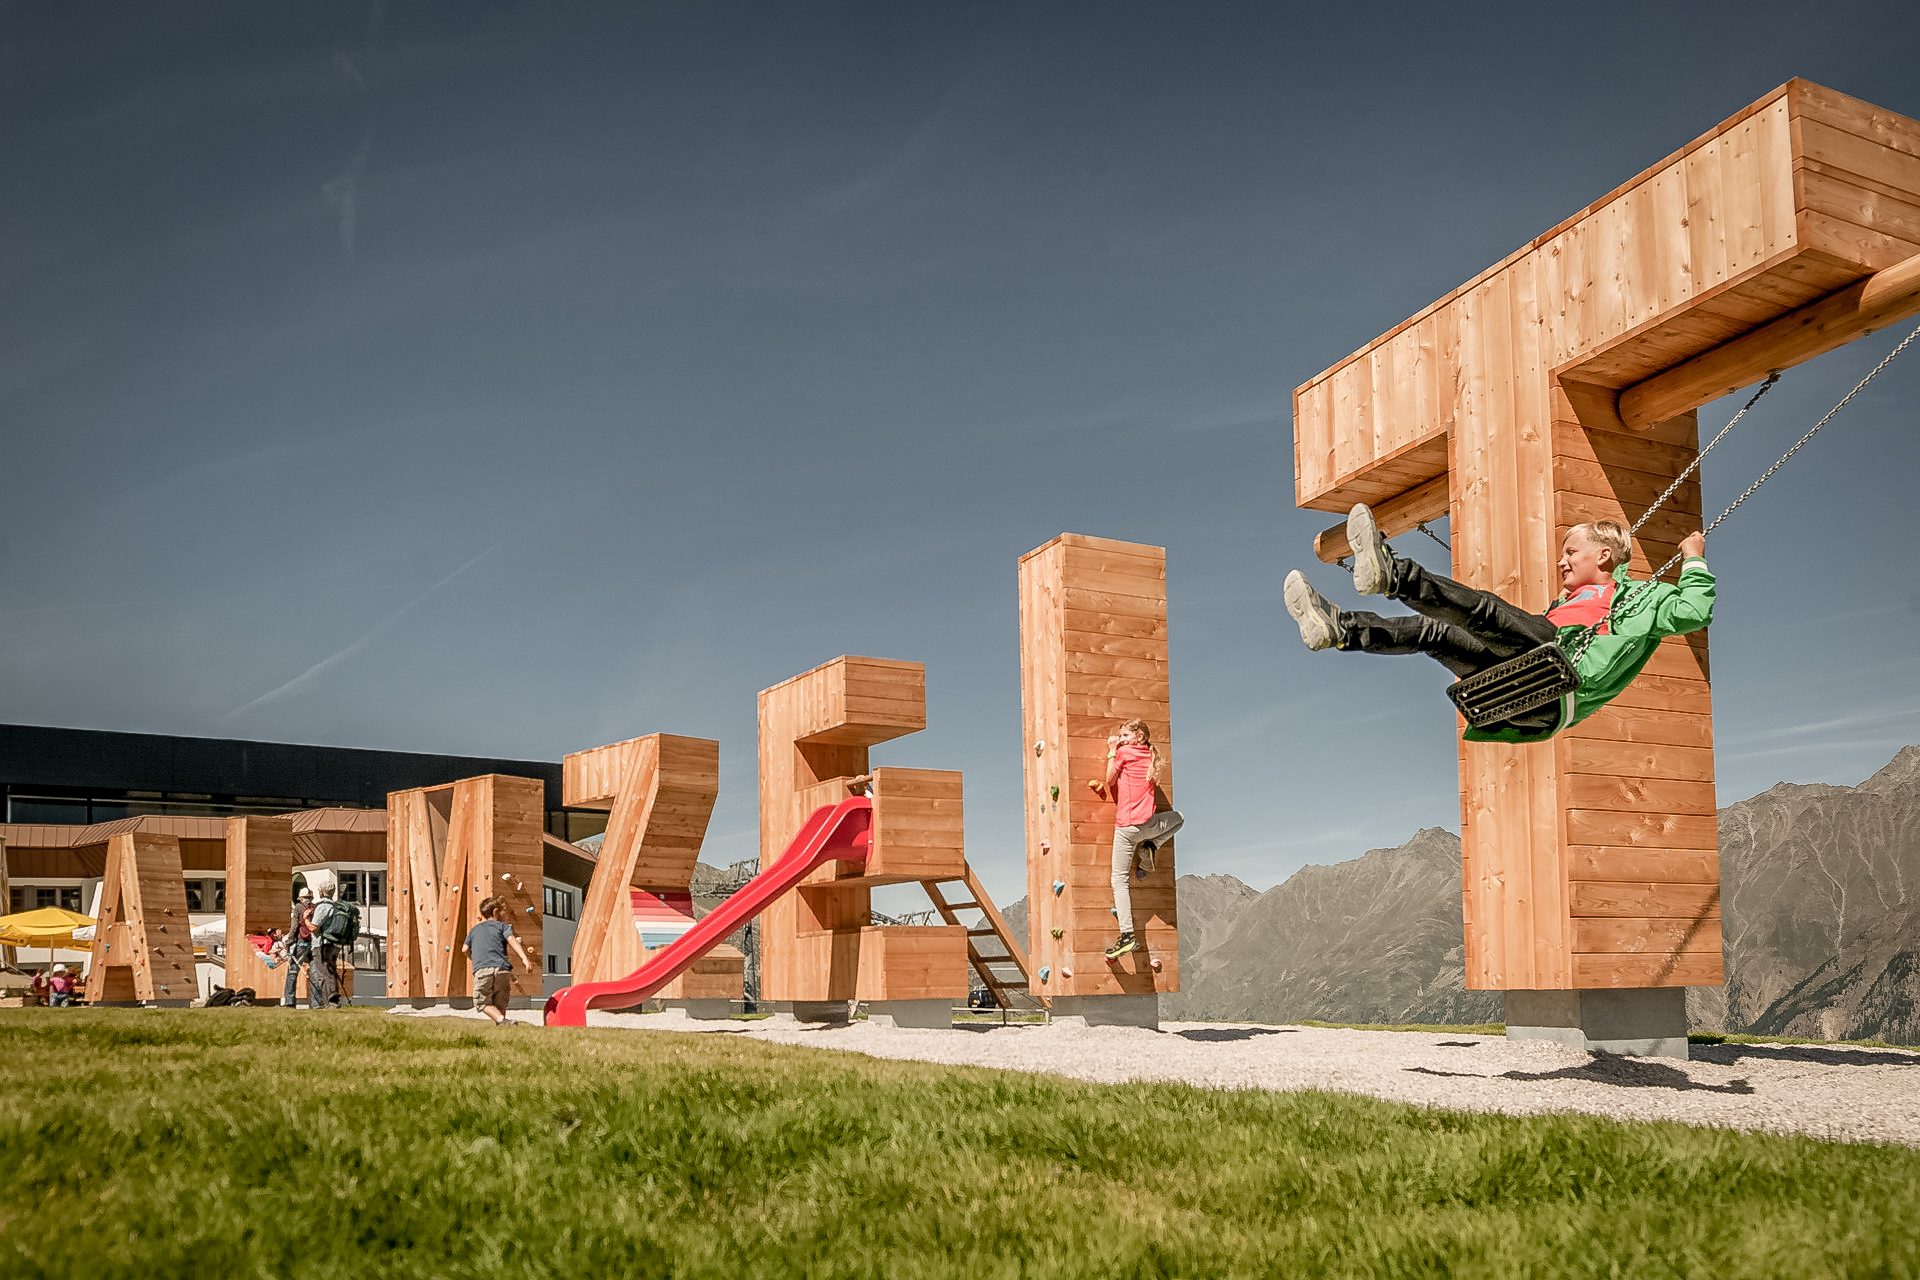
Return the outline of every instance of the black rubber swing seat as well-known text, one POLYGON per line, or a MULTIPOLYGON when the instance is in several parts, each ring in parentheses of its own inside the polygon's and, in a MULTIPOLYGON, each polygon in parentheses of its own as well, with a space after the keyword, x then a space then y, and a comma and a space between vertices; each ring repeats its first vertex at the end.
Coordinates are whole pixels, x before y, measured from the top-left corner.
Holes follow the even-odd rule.
POLYGON ((1483 729, 1557 701, 1578 689, 1581 679, 1570 658, 1557 642, 1550 642, 1453 683, 1446 692, 1470 726, 1483 729))

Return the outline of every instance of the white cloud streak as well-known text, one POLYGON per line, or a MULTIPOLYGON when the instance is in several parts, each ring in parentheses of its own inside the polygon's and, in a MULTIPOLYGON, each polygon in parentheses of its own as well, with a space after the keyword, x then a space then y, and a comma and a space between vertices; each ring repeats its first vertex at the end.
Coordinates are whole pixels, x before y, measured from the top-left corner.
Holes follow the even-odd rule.
POLYGON ((347 646, 316 663, 295 677, 228 713, 225 718, 230 720, 309 686, 327 672, 363 651, 395 624, 436 594, 523 533, 522 529, 481 552, 436 582, 347 646))

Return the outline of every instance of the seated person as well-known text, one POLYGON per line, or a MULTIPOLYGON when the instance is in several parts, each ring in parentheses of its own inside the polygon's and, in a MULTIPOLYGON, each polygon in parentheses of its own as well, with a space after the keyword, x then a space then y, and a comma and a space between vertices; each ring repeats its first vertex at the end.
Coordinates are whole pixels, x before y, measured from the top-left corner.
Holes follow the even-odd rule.
POLYGON ((1537 742, 1585 719, 1625 689, 1646 664, 1662 637, 1696 631, 1710 624, 1716 584, 1704 558, 1704 534, 1695 531, 1680 542, 1684 558, 1677 585, 1657 582, 1635 586, 1628 572, 1628 530, 1612 520, 1577 525, 1567 533, 1558 563, 1562 594, 1543 615, 1531 614, 1490 593, 1470 588, 1392 554, 1367 506, 1359 503, 1349 514, 1347 532, 1354 556, 1353 587, 1362 594, 1381 594, 1409 605, 1417 614, 1393 617, 1336 609, 1295 570, 1288 574, 1284 590, 1286 604, 1310 650, 1336 648, 1382 654, 1426 653, 1462 679, 1552 641, 1566 645, 1596 622, 1600 630, 1583 651, 1569 651, 1582 683, 1562 700, 1483 728, 1469 727, 1462 735, 1468 741, 1537 742), (1628 606, 1616 614, 1616 597, 1628 606))

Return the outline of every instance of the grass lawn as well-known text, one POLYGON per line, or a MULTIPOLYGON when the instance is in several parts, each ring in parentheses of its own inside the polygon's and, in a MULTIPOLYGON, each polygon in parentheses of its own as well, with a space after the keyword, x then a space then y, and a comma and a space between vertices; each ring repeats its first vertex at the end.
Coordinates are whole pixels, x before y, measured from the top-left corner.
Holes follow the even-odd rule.
POLYGON ((0 1108, 0 1264, 6 1277, 759 1276, 1914 1276, 1920 1267, 1920 1152, 1584 1118, 1483 1118, 1332 1095, 1209 1091, 1170 1085, 1109 1086, 750 1043, 722 1035, 519 1029, 355 1010, 332 1015, 256 1010, 7 1010, 0 1018, 6 1084, 0 1108))

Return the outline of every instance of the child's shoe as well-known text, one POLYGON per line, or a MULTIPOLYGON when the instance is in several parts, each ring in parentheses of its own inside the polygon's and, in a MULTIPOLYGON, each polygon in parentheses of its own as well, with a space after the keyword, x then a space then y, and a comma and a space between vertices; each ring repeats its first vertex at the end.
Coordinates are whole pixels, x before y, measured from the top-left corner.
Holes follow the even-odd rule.
POLYGON ((1363 503, 1352 507, 1347 522, 1347 538, 1354 557, 1353 582, 1355 591, 1361 594, 1390 594, 1393 577, 1393 557, 1378 529, 1370 508, 1363 503))
POLYGON ((1339 612, 1310 585, 1299 570, 1291 570, 1285 580, 1283 594, 1287 609, 1298 625, 1303 641, 1309 649, 1317 651, 1335 647, 1339 637, 1339 612))
POLYGON ((1154 869, 1157 847, 1156 841, 1142 841, 1136 848, 1136 857, 1138 864, 1138 875, 1143 876, 1154 869))
POLYGON ((1121 957, 1136 950, 1138 946, 1134 933, 1129 931, 1120 934, 1116 942, 1104 951, 1105 959, 1110 963, 1116 961, 1121 957))

